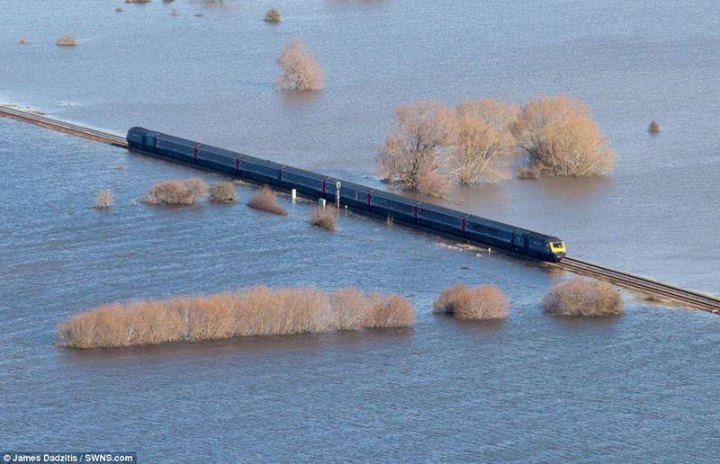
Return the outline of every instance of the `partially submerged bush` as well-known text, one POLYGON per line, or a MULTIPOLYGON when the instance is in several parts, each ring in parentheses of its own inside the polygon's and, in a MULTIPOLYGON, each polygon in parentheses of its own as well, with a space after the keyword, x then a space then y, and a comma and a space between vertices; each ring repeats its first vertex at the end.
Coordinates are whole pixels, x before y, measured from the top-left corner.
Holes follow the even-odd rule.
POLYGON ((116 7, 115 11, 119 13, 123 12, 125 10, 121 7, 116 7))
POLYGON ((112 192, 108 190, 97 191, 95 198, 95 208, 100 209, 105 209, 110 208, 113 204, 114 200, 112 192))
POLYGON ((374 299, 364 326, 368 328, 382 328, 409 327, 413 325, 415 321, 415 311, 411 303, 407 298, 397 295, 391 295, 389 296, 376 294, 371 297, 374 299))
POLYGON ((615 153, 609 146, 606 138, 593 119, 587 106, 583 101, 559 96, 534 99, 523 107, 513 127, 513 131, 522 148, 529 156, 533 164, 551 175, 560 176, 587 177, 608 174, 614 167, 615 153))
POLYGON ((77 41, 75 36, 71 34, 69 35, 63 36, 57 39, 56 44, 56 45, 61 46, 69 47, 73 47, 77 45, 77 41))
POLYGON ((448 112, 441 104, 424 101, 398 107, 396 111, 396 130, 386 137, 384 144, 378 150, 379 173, 389 182, 401 186, 404 190, 415 191, 434 196, 440 196, 448 182, 440 171, 440 150, 447 142, 449 137, 447 124, 448 112))
POLYGON ((329 231, 335 231, 337 226, 337 215, 336 211, 334 207, 326 207, 318 206, 313 209, 311 220, 311 224, 322 228, 329 231))
POLYGON ((459 320, 490 320, 503 319, 508 317, 509 300, 495 285, 482 285, 475 287, 468 287, 462 284, 458 284, 445 290, 433 304, 433 311, 437 313, 452 314, 459 320))
POLYGON ((279 23, 281 20, 281 16, 280 11, 276 8, 273 7, 268 10, 265 15, 264 20, 265 21, 271 23, 279 23))
POLYGON ((654 119, 653 119, 650 124, 648 128, 648 132, 652 134, 656 134, 660 132, 660 127, 656 120, 654 119))
POLYGON ((125 3, 130 4, 146 4, 151 2, 153 0, 125 0, 125 3))
POLYGON ((317 60, 306 48, 304 43, 298 39, 294 39, 287 44, 278 59, 278 63, 281 67, 283 72, 282 76, 278 80, 277 86, 282 89, 290 91, 306 91, 321 90, 324 86, 324 73, 317 60))
POLYGON ((161 300, 149 300, 128 304, 111 304, 78 314, 58 325, 60 344, 66 347, 84 349, 152 345, 177 341, 191 342, 222 339, 240 336, 269 335, 285 335, 371 328, 409 327, 414 323, 415 313, 409 301, 403 297, 377 294, 367 295, 355 289, 340 289, 331 296, 319 289, 252 287, 235 293, 227 293, 203 297, 184 297, 161 300))
POLYGON ((28 38, 26 37, 24 37, 20 39, 19 44, 23 45, 28 44, 30 43, 28 38))
POLYGON ((576 316, 603 317, 620 315, 624 313, 624 304, 617 290, 609 283, 581 278, 575 279, 558 284, 551 291, 544 299, 544 308, 546 312, 554 316, 576 316))
POLYGON ((187 206, 192 205, 197 201, 206 197, 208 189, 204 181, 198 178, 192 178, 193 179, 163 181, 153 185, 150 191, 143 199, 145 203, 153 205, 182 206, 187 206))
POLYGON ((222 181, 217 183, 210 186, 209 191, 209 197, 212 202, 227 203, 233 203, 237 201, 237 194, 233 183, 228 181, 222 181))
POLYGON ((462 185, 486 181, 498 181, 510 177, 510 163, 514 153, 515 141, 510 129, 518 111, 515 106, 488 99, 478 101, 468 101, 457 106, 453 112, 449 122, 450 139, 447 147, 450 155, 450 165, 457 180, 462 185))
POLYGON ((286 209, 277 203, 277 195, 267 186, 263 186, 251 200, 247 205, 251 208, 276 214, 281 215, 287 215, 288 213, 286 209))

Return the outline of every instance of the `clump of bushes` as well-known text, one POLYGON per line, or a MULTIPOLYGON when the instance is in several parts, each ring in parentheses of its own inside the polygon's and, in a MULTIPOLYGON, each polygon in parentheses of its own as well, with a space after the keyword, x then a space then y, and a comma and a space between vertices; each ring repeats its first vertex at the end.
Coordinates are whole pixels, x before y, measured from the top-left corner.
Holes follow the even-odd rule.
POLYGON ((281 22, 281 16, 280 12, 277 8, 273 7, 268 10, 265 15, 264 20, 265 21, 271 23, 277 23, 281 22))
POLYGON ((95 208, 100 209, 108 209, 113 205, 114 201, 113 195, 110 190, 103 190, 97 192, 95 196, 95 208))
POLYGON ((20 39, 19 44, 23 45, 28 44, 30 43, 28 38, 26 37, 24 37, 20 39))
POLYGON ((482 285, 475 287, 468 287, 462 284, 458 284, 445 290, 433 304, 433 313, 450 314, 460 320, 491 320, 504 319, 508 317, 509 300, 495 285, 482 285))
POLYGON ((71 34, 69 35, 63 36, 57 39, 56 44, 57 46, 72 47, 76 46, 77 45, 77 41, 75 36, 71 34))
POLYGON ((278 80, 277 84, 279 88, 289 91, 310 91, 321 90, 324 86, 324 73, 316 58, 307 50, 305 45, 300 39, 294 39, 287 44, 278 59, 278 64, 282 67, 283 74, 278 80))
POLYGON ((247 205, 251 208, 280 215, 287 215, 288 213, 286 209, 277 203, 277 195, 267 186, 263 186, 251 200, 247 205))
POLYGON ((451 180, 463 185, 480 182, 493 182, 510 178, 513 159, 524 153, 532 168, 521 171, 519 177, 524 179, 537 178, 541 172, 555 176, 597 176, 609 173, 614 165, 615 155, 583 101, 558 96, 536 99, 521 107, 511 104, 488 99, 464 102, 453 108, 434 102, 417 102, 399 107, 396 111, 396 126, 378 150, 378 166, 381 176, 387 181, 404 189, 439 197, 451 180))
POLYGON ((552 96, 532 100, 522 108, 513 126, 513 131, 523 152, 527 154, 534 166, 546 173, 556 176, 589 177, 608 174, 614 167, 615 153, 609 146, 606 138, 591 116, 589 109, 583 101, 559 96, 552 96))
POLYGON ((544 299, 544 308, 547 313, 556 316, 570 316, 603 317, 620 315, 624 313, 624 304, 617 290, 610 283, 580 278, 575 279, 558 284, 551 291, 544 299))
POLYGON ((192 205, 197 201, 207 197, 208 189, 204 181, 198 178, 192 178, 193 179, 163 181, 153 185, 150 191, 142 200, 146 203, 152 205, 181 206, 187 206, 192 205))
POLYGON ((329 231, 335 231, 337 227, 337 214, 334 207, 328 207, 318 206, 313 209, 311 220, 311 224, 322 228, 329 231))
POLYGON ((253 287, 236 292, 202 297, 184 297, 161 300, 149 300, 128 304, 110 304, 76 315, 58 325, 60 344, 66 347, 84 349, 152 345, 171 342, 191 342, 260 335, 286 335, 372 328, 408 327, 414 325, 415 311, 408 299, 394 295, 366 294, 354 289, 339 290, 331 295, 319 289, 253 287))
POLYGON ((660 127, 656 120, 654 119, 653 119, 650 124, 648 128, 648 132, 651 134, 658 134, 660 131, 660 127))
POLYGON ((223 181, 213 184, 209 189, 209 197, 212 202, 225 203, 233 203, 237 202, 237 194, 233 183, 228 181, 223 181))

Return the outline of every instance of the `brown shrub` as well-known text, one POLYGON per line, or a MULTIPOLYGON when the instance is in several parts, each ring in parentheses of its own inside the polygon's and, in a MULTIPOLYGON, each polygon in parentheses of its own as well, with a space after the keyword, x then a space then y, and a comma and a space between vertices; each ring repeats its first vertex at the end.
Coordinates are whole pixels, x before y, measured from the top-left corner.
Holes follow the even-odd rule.
POLYGON ((652 134, 656 134, 660 132, 660 127, 656 120, 654 119, 653 119, 650 124, 648 128, 648 132, 652 134))
POLYGON ((609 146, 605 137, 593 119, 586 104, 580 100, 560 96, 541 98, 531 101, 523 107, 513 127, 513 131, 522 148, 530 157, 534 165, 552 175, 559 176, 587 177, 608 174, 614 167, 615 153, 609 146))
POLYGON ((277 195, 267 186, 263 186, 251 200, 248 204, 249 207, 259 210, 269 212, 280 215, 286 215, 288 214, 287 210, 277 203, 277 195))
POLYGON ((77 45, 77 41, 75 36, 71 34, 69 35, 63 36, 57 39, 56 44, 58 46, 73 47, 77 45))
POLYGON ((324 73, 315 57, 307 51, 304 43, 298 39, 293 39, 286 46, 278 59, 278 63, 284 72, 278 80, 277 85, 282 89, 290 91, 306 91, 321 90, 324 86, 324 73))
POLYGON ((531 167, 526 167, 521 169, 518 174, 518 178, 524 180, 537 180, 540 176, 540 170, 533 166, 531 167))
POLYGON ((362 330, 365 326, 371 304, 371 299, 360 291, 352 288, 337 289, 331 297, 333 325, 338 331, 353 331, 362 330))
POLYGON ((471 288, 462 284, 458 284, 445 290, 433 304, 433 311, 437 313, 453 314, 459 320, 487 320, 504 319, 508 317, 509 300, 495 285, 482 285, 471 288))
POLYGON ((440 171, 441 167, 439 151, 449 138, 448 124, 449 112, 442 104, 424 101, 402 106, 396 110, 396 130, 386 137, 384 144, 378 150, 379 172, 387 181, 400 186, 406 190, 415 191, 435 196, 441 195, 446 185, 447 181, 440 171))
POLYGON ((580 278, 575 279, 558 284, 551 291, 544 299, 544 308, 546 312, 554 316, 582 316, 597 317, 616 316, 624 313, 624 304, 617 290, 610 284, 605 282, 589 280, 580 278))
POLYGON ((115 9, 115 13, 116 12, 120 13, 124 11, 125 10, 121 7, 116 7, 115 9))
POLYGON ((30 43, 28 38, 24 37, 20 39, 19 44, 23 45, 28 44, 30 43))
POLYGON ((325 207, 319 206, 314 208, 312 213, 311 220, 311 224, 322 228, 329 231, 335 231, 337 226, 337 214, 335 208, 331 207, 325 207))
POLYGON ((124 305, 118 304, 106 305, 74 316, 58 325, 59 342, 66 347, 85 349, 150 345, 180 341, 191 342, 222 339, 238 336, 269 335, 283 335, 326 332, 332 330, 360 330, 364 328, 410 327, 414 321, 414 310, 407 299, 398 296, 366 295, 356 289, 341 289, 330 297, 327 293, 318 289, 253 287, 234 293, 227 293, 203 297, 182 297, 163 300, 148 300, 124 305))
POLYGON ((237 201, 237 194, 233 183, 228 181, 222 181, 214 184, 210 186, 209 191, 209 197, 212 202, 227 203, 233 203, 237 201))
POLYGON ((387 295, 375 294, 370 297, 372 302, 367 317, 365 324, 365 328, 388 328, 409 327, 413 325, 415 321, 415 311, 411 303, 407 298, 396 295, 387 295))
POLYGON ((192 205, 198 200, 207 197, 207 186, 204 181, 198 178, 192 178, 193 179, 163 181, 153 185, 150 191, 143 199, 145 203, 153 205, 182 206, 187 206, 192 205))
POLYGON ((112 192, 109 190, 103 190, 97 192, 95 196, 95 208, 100 209, 105 209, 110 208, 113 204, 114 200, 112 192))
POLYGON ((465 185, 482 181, 496 181, 506 179, 510 176, 510 164, 514 151, 515 140, 511 133, 510 128, 517 114, 517 108, 511 105, 488 99, 477 101, 464 102, 455 108, 449 124, 450 138, 448 145, 452 170, 461 185, 465 185))
POLYGON ((265 15, 264 20, 265 21, 271 23, 277 23, 281 22, 281 16, 280 11, 276 8, 273 7, 268 10, 265 15))
POLYGON ((146 4, 151 2, 153 0, 125 0, 125 3, 128 4, 146 4))

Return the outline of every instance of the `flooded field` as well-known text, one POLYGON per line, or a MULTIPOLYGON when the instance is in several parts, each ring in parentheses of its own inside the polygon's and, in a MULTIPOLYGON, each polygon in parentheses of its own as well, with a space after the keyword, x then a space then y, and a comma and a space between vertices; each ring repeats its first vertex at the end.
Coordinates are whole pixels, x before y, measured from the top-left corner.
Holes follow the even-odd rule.
MULTIPOLYGON (((238 185, 239 205, 202 204, 180 209, 151 207, 137 201, 155 181, 200 176, 210 183, 219 177, 0 119, 0 152, 4 170, 0 208, 0 399, 3 405, 0 445, 7 449, 137 450, 141 462, 187 462, 197 455, 236 462, 293 461, 714 462, 720 452, 720 401, 712 394, 719 371, 720 318, 707 313, 648 305, 626 293, 627 315, 606 321, 564 321, 541 314, 542 297, 565 276, 524 261, 460 250, 454 243, 348 213, 339 217, 339 231, 330 234, 310 225, 311 204, 280 197, 289 217, 268 215, 245 207, 256 188, 238 185), (75 313, 104 303, 181 295, 204 295, 258 284, 357 288, 404 295, 414 303, 419 317, 414 329, 243 340, 108 351, 73 352, 54 347, 56 324, 75 313), (473 324, 431 314, 431 304, 443 289, 458 282, 496 284, 510 297, 510 317, 505 323, 473 324), (93 209, 95 191, 111 188, 117 204, 107 212, 93 209)), ((375 185, 375 154, 399 104, 430 98, 452 103, 482 96, 517 101, 544 94, 562 93, 586 99, 618 154, 618 166, 611 178, 519 181, 457 189, 444 201, 459 208, 565 238, 573 255, 720 294, 717 245, 720 162, 717 102, 720 98, 720 36, 714 22, 720 13, 716 2, 496 2, 479 7, 476 2, 386 1, 229 2, 222 8, 191 1, 142 5, 33 0, 5 5, 0 36, 0 100, 34 106, 59 117, 122 133, 131 125, 141 125, 375 185), (300 35, 325 67, 327 86, 321 93, 298 99, 273 88, 279 72, 275 60, 287 39, 300 35), (283 22, 275 27, 261 21, 266 9, 275 4, 283 11, 283 22), (74 49, 55 47, 55 39, 71 32, 79 39, 74 49), (653 138, 645 132, 654 117, 663 131, 653 138)))

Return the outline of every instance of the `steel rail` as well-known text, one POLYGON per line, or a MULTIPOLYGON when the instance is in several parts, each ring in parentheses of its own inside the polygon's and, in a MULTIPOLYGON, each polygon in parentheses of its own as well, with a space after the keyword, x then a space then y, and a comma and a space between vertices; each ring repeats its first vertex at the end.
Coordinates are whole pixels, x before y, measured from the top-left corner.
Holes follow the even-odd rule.
POLYGON ((2 105, 0 105, 0 117, 4 117, 14 119, 41 127, 53 130, 87 139, 120 147, 127 148, 127 142, 124 136, 114 134, 62 121, 55 120, 38 114, 2 105))
MULTIPOLYGON (((608 281, 617 286, 674 301, 692 307, 715 313, 720 315, 720 298, 695 291, 685 289, 652 279, 616 270, 590 262, 570 257, 566 257, 556 266, 574 273, 608 281)), ((11 107, 0 105, 0 117, 7 117, 71 135, 124 148, 128 147, 126 137, 53 119, 32 112, 21 110, 11 107)))
POLYGON ((715 313, 720 313, 720 298, 699 292, 685 289, 663 282, 610 268, 575 258, 567 257, 557 265, 560 267, 578 274, 605 280, 620 287, 638 291, 651 295, 659 296, 666 299, 675 301, 691 307, 715 313))

